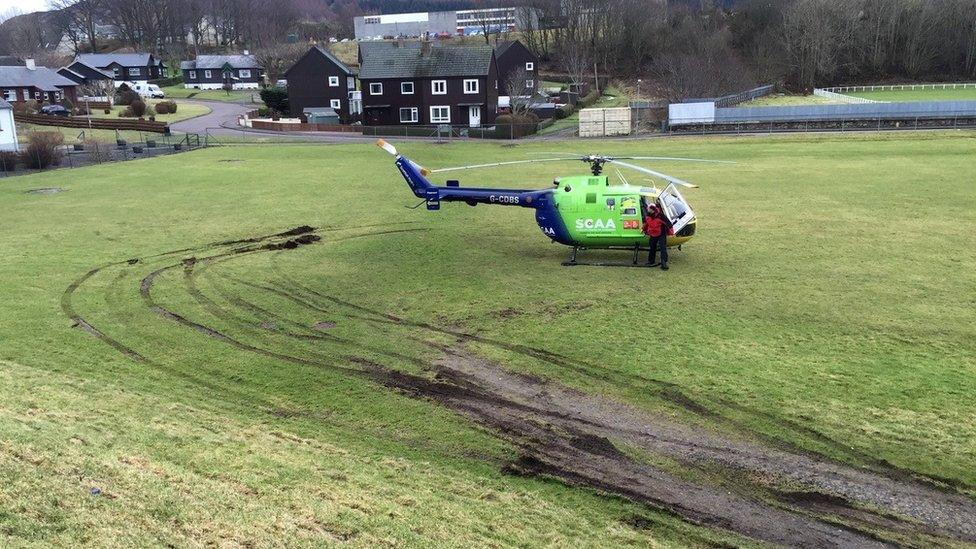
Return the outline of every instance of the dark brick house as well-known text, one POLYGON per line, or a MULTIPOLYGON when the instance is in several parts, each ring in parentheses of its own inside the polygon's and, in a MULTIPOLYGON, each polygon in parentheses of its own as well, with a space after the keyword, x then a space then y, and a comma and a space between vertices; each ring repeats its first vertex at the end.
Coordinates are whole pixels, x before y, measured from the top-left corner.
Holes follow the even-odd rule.
POLYGON ((325 48, 320 46, 314 46, 284 73, 287 82, 290 116, 299 117, 308 109, 321 109, 330 108, 336 112, 344 122, 348 122, 352 116, 359 113, 359 99, 350 100, 350 96, 357 97, 355 73, 325 48))
POLYGON ((0 98, 12 103, 34 100, 39 102, 58 103, 67 100, 73 103, 77 102, 77 84, 52 69, 44 67, 36 67, 33 60, 28 59, 25 66, 0 66, 0 98))
POLYGON ((264 68, 259 64, 254 56, 245 51, 243 55, 198 55, 195 60, 183 61, 180 66, 184 79, 184 88, 207 89, 221 89, 228 83, 235 89, 258 89, 264 78, 264 68))
POLYGON ((75 61, 70 64, 57 70, 58 73, 81 86, 106 90, 110 90, 114 87, 112 74, 90 66, 80 61, 75 61))
POLYGON ((411 46, 399 47, 395 42, 379 51, 363 54, 359 77, 363 101, 363 124, 368 125, 437 125, 445 124, 476 127, 493 124, 497 114, 498 96, 497 68, 493 49, 488 46, 432 46, 428 41, 417 47, 411 46))
POLYGON ((110 53, 106 54, 79 54, 75 60, 113 75, 116 84, 126 81, 144 83, 149 80, 167 77, 167 67, 162 61, 147 53, 110 53))
POLYGON ((510 80, 518 76, 518 82, 513 83, 515 89, 522 95, 533 95, 539 90, 538 67, 538 58, 523 44, 519 40, 499 42, 495 48, 495 54, 498 67, 499 95, 510 95, 510 80))

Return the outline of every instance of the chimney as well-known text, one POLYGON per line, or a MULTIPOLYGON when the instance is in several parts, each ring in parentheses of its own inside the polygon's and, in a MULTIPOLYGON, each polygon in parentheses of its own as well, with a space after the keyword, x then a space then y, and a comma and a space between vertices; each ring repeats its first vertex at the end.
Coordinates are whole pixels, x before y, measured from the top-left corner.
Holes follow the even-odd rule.
POLYGON ((403 48, 405 44, 404 38, 401 34, 397 39, 395 43, 395 47, 399 48, 403 48))
POLYGON ((29 70, 35 70, 36 68, 35 60, 32 58, 29 58, 25 59, 25 67, 29 70))
POLYGON ((431 43, 428 36, 426 32, 421 41, 421 57, 429 57, 431 50, 431 43))

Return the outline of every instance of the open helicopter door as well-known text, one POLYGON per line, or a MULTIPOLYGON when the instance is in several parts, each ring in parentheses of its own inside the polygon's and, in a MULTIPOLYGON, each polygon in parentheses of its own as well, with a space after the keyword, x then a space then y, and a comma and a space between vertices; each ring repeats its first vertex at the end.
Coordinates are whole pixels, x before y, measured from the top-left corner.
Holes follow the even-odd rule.
POLYGON ((694 213, 690 206, 685 200, 673 183, 665 188, 658 197, 657 201, 672 222, 674 232, 677 233, 689 223, 694 217, 694 213))

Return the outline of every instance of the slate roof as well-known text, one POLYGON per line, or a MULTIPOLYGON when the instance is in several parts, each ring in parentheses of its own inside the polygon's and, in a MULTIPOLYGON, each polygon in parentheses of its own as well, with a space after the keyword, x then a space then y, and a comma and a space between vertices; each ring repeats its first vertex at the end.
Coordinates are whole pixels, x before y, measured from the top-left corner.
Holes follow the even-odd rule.
POLYGON ((43 91, 59 91, 60 87, 67 87, 78 86, 75 82, 46 67, 38 67, 32 70, 22 66, 0 66, 0 87, 35 87, 43 91))
POLYGON ((359 79, 408 78, 448 77, 469 76, 481 76, 488 75, 493 57, 493 49, 489 46, 446 46, 432 47, 428 55, 422 55, 420 48, 392 48, 379 55, 370 54, 364 58, 360 70, 359 79))
POLYGON ((368 42, 359 42, 358 46, 359 48, 360 59, 364 60, 367 56, 379 53, 382 54, 392 50, 401 49, 406 49, 419 50, 421 43, 417 41, 370 41, 368 42))
MULTIPOLYGON (((348 75, 354 75, 355 73, 348 66, 343 63, 326 48, 316 45, 311 48, 310 51, 316 51, 327 58, 336 65, 348 75)), ((286 79, 288 74, 294 66, 294 65, 284 72, 286 79)), ((308 53, 304 54, 308 56, 308 53)), ((303 59, 306 56, 302 56, 303 59)))
POLYGON ((76 64, 81 65, 89 70, 102 75, 109 79, 114 78, 113 74, 88 64, 79 60, 75 60, 65 68, 79 74, 77 70, 71 69, 70 67, 76 64))
POLYGON ((500 57, 517 41, 502 41, 497 43, 495 49, 496 57, 500 57))
POLYGON ((113 63, 117 63, 122 66, 127 67, 144 67, 149 66, 153 55, 146 53, 108 53, 104 54, 81 54, 77 55, 76 60, 93 67, 106 67, 113 63))
POLYGON ((228 64, 233 68, 240 69, 262 68, 253 55, 198 55, 195 60, 182 61, 180 65, 181 69, 191 70, 198 69, 221 69, 228 64))

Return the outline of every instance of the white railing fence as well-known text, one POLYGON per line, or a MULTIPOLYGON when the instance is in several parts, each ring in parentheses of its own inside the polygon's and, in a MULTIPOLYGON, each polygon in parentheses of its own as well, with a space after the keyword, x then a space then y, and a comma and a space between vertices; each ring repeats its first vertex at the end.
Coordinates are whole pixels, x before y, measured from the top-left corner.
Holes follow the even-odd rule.
POLYGON ((879 103, 879 101, 846 95, 825 89, 816 88, 813 93, 816 96, 841 102, 853 104, 858 104, 879 103))
POLYGON ((887 85, 851 86, 833 87, 823 88, 824 91, 839 93, 852 92, 895 91, 928 90, 940 90, 957 89, 976 88, 976 83, 942 83, 940 84, 909 84, 887 85))

